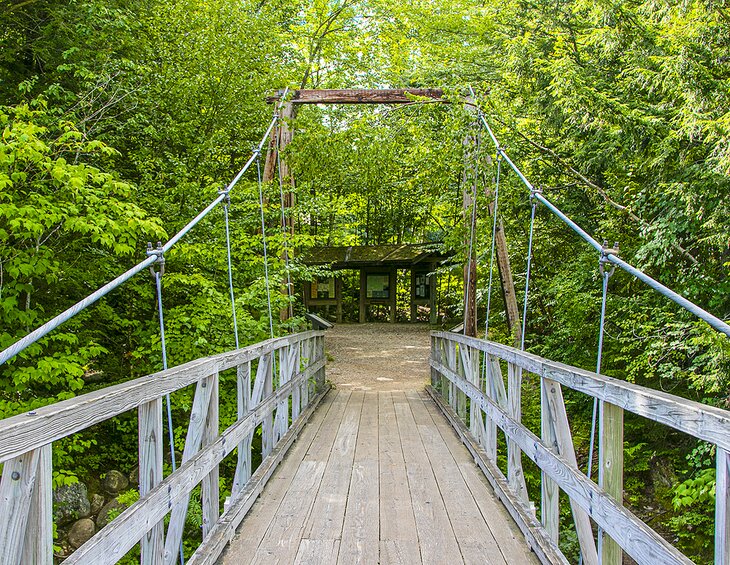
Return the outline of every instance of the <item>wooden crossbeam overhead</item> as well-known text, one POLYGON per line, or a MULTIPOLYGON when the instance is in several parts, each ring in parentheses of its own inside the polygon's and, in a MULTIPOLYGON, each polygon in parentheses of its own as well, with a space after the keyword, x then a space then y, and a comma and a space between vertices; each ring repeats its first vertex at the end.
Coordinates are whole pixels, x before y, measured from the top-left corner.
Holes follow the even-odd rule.
MULTIPOLYGON (((413 97, 425 97, 442 101, 443 93, 442 89, 429 88, 423 89, 411 88, 409 89, 315 89, 295 90, 289 102, 293 104, 401 104, 413 102, 413 97)), ((267 98, 267 103, 273 103, 278 101, 285 92, 281 89, 276 95, 267 98)))

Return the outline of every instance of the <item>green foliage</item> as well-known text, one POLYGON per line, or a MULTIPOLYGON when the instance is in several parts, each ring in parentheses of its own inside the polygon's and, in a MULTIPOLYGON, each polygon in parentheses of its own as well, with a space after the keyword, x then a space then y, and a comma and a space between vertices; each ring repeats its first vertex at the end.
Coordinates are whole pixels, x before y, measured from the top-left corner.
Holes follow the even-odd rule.
MULTIPOLYGON (((529 178, 594 237, 621 243, 621 255, 720 317, 730 312, 730 285, 727 236, 730 231, 730 65, 727 7, 700 0, 634 2, 445 0, 434 3, 384 0, 280 3, 185 0, 181 2, 38 0, 10 3, 0 16, 0 183, 0 347, 4 348, 143 258, 144 245, 177 231, 229 181, 248 156, 272 113, 262 97, 277 87, 372 87, 443 86, 453 104, 414 103, 396 107, 301 108, 292 125, 295 141, 281 154, 294 172, 296 206, 288 211, 296 233, 285 242, 295 255, 289 271, 296 284, 314 276, 299 260, 310 245, 439 242, 456 254, 439 268, 439 305, 449 318, 461 316, 463 262, 470 233, 463 210, 464 188, 477 178, 478 297, 485 302, 495 168, 493 149, 459 101, 470 83, 503 145, 529 178), (465 155, 465 139, 477 140, 480 149, 465 155)), ((0 418, 16 414, 93 389, 160 370, 160 343, 153 284, 141 275, 0 368, 0 418)), ((730 342, 619 271, 610 279, 603 373, 725 408, 730 380, 730 342)), ((537 216, 526 344, 536 354, 594 369, 601 288, 596 255, 541 207, 537 216)), ((168 254, 163 289, 168 352, 171 366, 228 349, 233 345, 222 216, 214 212, 168 254)), ((705 497, 711 492, 711 454, 684 440, 667 453, 659 430, 626 420, 629 500, 640 501, 649 459, 657 454, 690 465, 674 495, 681 513, 669 520, 682 548, 702 559, 699 541, 712 524, 705 497)), ((253 170, 234 189, 230 211, 236 309, 243 344, 269 337, 257 187, 253 170)), ((81 478, 111 461, 134 467, 135 421, 126 415, 94 430, 132 451, 119 454, 86 432, 54 444, 55 484, 81 478)), ((522 294, 530 201, 517 177, 502 167, 500 208, 518 294, 522 294)), ((294 328, 298 322, 276 324, 276 312, 288 302, 278 291, 285 276, 277 183, 264 186, 266 234, 276 333, 294 328)), ((565 393, 580 458, 586 458, 591 402, 565 393)), ((192 392, 173 394, 176 447, 182 448, 192 392)), ((493 290, 490 337, 510 343, 501 294, 493 290)), ((527 382, 523 417, 532 429, 539 429, 538 392, 527 382)), ((567 552, 575 554, 575 539, 568 537, 567 552)))

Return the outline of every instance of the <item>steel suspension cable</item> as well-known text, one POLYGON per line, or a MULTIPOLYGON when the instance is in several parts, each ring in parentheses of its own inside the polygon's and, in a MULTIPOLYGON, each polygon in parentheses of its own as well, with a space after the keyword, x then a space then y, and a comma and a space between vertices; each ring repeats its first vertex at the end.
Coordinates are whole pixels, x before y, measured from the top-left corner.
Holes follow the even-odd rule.
POLYGON ((235 345, 236 349, 240 348, 239 336, 237 320, 235 297, 233 283, 232 269, 231 246, 230 239, 229 216, 230 196, 227 194, 223 204, 224 215, 225 219, 226 246, 227 250, 227 264, 229 288, 233 322, 235 345))
MULTIPOLYGON (((608 261, 624 270, 699 318, 703 320, 716 330, 730 337, 730 325, 667 287, 640 270, 615 255, 609 255, 608 261)), ((597 251, 601 252, 601 245, 583 229, 566 215, 556 206, 541 194, 537 193, 534 197, 544 205, 555 215, 597 251)), ((507 154, 503 152, 504 159, 528 189, 535 191, 533 186, 507 154)), ((496 147, 500 147, 499 142, 480 109, 479 111, 480 119, 496 147)))
POLYGON ((537 202, 536 202, 531 194, 532 204, 530 224, 529 239, 527 258, 526 276, 524 298, 523 306, 522 327, 520 348, 524 351, 525 347, 525 339, 527 323, 527 313, 531 268, 533 244, 533 236, 537 202))
MULTIPOLYGON (((602 277, 602 296, 599 327, 599 332, 597 352, 596 373, 600 375, 602 364, 602 353, 604 337, 608 282, 616 267, 606 268, 609 254, 604 251, 601 256, 600 262, 600 269, 602 277)), ((598 399, 594 398, 589 451, 589 455, 586 475, 589 479, 592 474, 592 462, 595 445, 595 437, 597 420, 598 404, 598 399)))
POLYGON ((264 208, 263 192, 263 188, 260 164, 260 159, 256 159, 256 163, 258 187, 260 213, 263 245, 264 272, 267 300, 269 320, 270 338, 274 337, 271 297, 269 277, 266 232, 264 208))
MULTIPOLYGON (((163 247, 159 242, 157 249, 152 250, 152 244, 148 242, 147 254, 154 259, 155 263, 159 264, 159 270, 155 271, 154 266, 150 266, 150 271, 154 278, 155 282, 158 311, 158 315, 161 346, 161 353, 163 370, 168 370, 168 363, 165 332, 164 315, 161 280, 164 273, 165 261, 163 247)), ((171 404, 170 393, 165 394, 165 402, 171 463, 173 473, 177 469, 174 445, 174 433, 172 416, 171 411, 171 404)), ((182 539, 180 545, 180 559, 181 565, 184 565, 184 557, 182 539)))
MULTIPOLYGON (((150 266, 156 261, 156 257, 148 257, 131 268, 39 327, 7 348, 0 352, 0 366, 27 348, 67 321, 72 318, 107 294, 150 266)), ((220 194, 216 199, 172 237, 169 241, 162 246, 163 251, 167 252, 223 200, 224 196, 220 194)), ((230 192, 253 163, 269 136, 278 119, 278 112, 270 122, 256 150, 226 188, 224 192, 230 192)), ((282 97, 282 101, 287 91, 282 97)))

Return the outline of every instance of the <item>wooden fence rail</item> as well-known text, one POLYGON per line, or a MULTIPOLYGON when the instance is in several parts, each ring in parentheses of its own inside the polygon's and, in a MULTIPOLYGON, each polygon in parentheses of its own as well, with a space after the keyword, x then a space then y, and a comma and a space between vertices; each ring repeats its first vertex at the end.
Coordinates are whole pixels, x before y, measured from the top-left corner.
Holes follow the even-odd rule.
POLYGON ((139 439, 140 498, 66 559, 65 563, 113 564, 139 543, 142 564, 171 564, 177 562, 191 491, 201 483, 203 541, 188 563, 214 563, 324 393, 324 332, 312 331, 266 341, 238 350, 198 360, 154 374, 0 421, 0 463, 4 463, 0 486, 0 564, 29 564, 49 565, 53 564, 51 484, 51 442, 133 409, 138 409, 139 439), (163 429, 162 396, 196 383, 196 388, 181 465, 176 471, 163 478, 163 429), (236 368, 238 420, 219 434, 219 373, 236 368), (236 448, 237 460, 231 495, 220 514, 219 463, 236 448), (256 427, 262 427, 262 463, 253 475, 251 445, 256 427), (171 517, 165 534, 164 518, 169 513, 171 517), (252 381, 252 362, 256 362, 255 377, 252 381))
POLYGON ((568 494, 584 564, 620 565, 624 551, 639 563, 687 564, 693 563, 623 505, 623 414, 625 410, 666 425, 716 445, 717 455, 715 564, 730 565, 728 478, 730 474, 730 412, 552 361, 503 345, 448 332, 432 332, 431 371, 432 383, 428 390, 457 430, 542 561, 548 563, 567 563, 559 548, 559 489, 568 494), (562 385, 600 400, 598 485, 579 470, 562 392, 562 385), (522 371, 538 375, 541 386, 541 438, 534 434, 520 420, 522 371), (540 523, 536 519, 533 505, 528 501, 522 469, 522 453, 540 468, 542 476, 540 523), (507 477, 497 465, 497 428, 504 433, 507 443, 507 477), (591 520, 600 528, 601 533, 596 547, 591 520), (500 362, 506 362, 508 370, 506 390, 500 362))

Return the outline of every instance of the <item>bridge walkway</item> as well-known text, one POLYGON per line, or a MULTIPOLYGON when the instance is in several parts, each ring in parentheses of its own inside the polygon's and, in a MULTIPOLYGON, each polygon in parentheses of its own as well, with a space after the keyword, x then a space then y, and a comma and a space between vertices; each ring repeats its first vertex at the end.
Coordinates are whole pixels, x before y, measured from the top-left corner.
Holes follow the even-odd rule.
POLYGON ((359 391, 333 390, 328 394, 262 493, 220 561, 225 564, 272 563, 409 563, 479 563, 502 564, 538 562, 464 446, 427 394, 421 391, 359 391))

